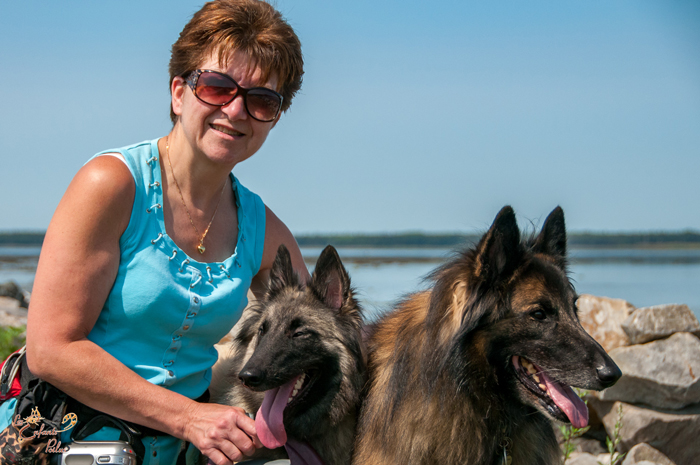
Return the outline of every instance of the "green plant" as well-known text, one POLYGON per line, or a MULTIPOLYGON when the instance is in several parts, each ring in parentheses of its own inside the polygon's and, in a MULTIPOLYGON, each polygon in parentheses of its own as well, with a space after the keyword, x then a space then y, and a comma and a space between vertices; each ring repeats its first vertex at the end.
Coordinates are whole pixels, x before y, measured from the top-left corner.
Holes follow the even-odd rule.
POLYGON ((13 352, 20 348, 25 342, 24 334, 27 329, 24 327, 0 327, 0 363, 4 360, 13 352))
MULTIPOLYGON (((565 465, 574 449, 575 451, 575 446, 570 442, 574 439, 583 435, 589 430, 589 426, 582 428, 577 428, 570 425, 560 425, 559 427, 564 439, 562 446, 563 462, 565 465)), ((575 388, 573 389, 579 397, 582 398, 588 393, 588 391, 575 388)))
MULTIPOLYGON (((618 404, 617 420, 613 432, 613 438, 606 437, 606 443, 608 451, 610 454, 610 460, 609 465, 615 465, 621 462, 626 453, 619 454, 616 450, 617 447, 620 442, 620 433, 623 423, 623 411, 622 404, 618 404)), ((599 461, 598 462, 599 465, 606 465, 599 461)))

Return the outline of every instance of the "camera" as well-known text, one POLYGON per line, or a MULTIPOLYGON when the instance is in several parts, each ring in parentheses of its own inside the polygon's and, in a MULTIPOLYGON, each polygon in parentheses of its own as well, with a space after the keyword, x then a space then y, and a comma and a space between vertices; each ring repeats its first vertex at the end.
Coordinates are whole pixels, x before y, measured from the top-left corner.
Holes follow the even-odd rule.
POLYGON ((132 447, 126 441, 74 441, 67 445, 67 450, 62 453, 60 465, 137 465, 137 457, 132 447))

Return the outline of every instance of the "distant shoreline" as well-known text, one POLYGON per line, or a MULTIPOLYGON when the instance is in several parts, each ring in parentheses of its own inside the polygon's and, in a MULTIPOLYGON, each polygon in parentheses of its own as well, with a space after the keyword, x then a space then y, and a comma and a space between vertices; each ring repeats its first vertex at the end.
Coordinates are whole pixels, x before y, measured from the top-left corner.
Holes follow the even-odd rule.
MULTIPOLYGON (((301 247, 323 247, 331 243, 334 247, 360 248, 451 248, 476 243, 482 234, 455 234, 397 233, 395 234, 329 234, 297 235, 296 239, 301 247)), ((692 231, 680 231, 682 232, 596 233, 585 232, 581 233, 572 232, 568 236, 568 247, 579 249, 622 249, 700 249, 700 232, 692 231)), ((45 232, 0 232, 0 246, 42 246, 45 232)))

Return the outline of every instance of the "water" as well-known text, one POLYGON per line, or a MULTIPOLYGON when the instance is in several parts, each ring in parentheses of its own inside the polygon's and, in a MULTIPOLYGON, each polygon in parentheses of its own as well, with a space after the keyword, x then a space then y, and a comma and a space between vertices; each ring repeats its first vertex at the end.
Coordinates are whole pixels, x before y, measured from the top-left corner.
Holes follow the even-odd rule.
MULTIPOLYGON (((671 303, 686 303, 692 310, 700 319, 700 264, 682 265, 654 264, 630 264, 626 263, 604 264, 575 264, 570 267, 570 274, 577 292, 627 300, 636 307, 641 307, 671 303)), ((351 263, 346 265, 354 286, 360 290, 360 297, 370 319, 382 314, 396 300, 406 293, 413 292, 423 287, 421 277, 429 273, 436 265, 427 263, 367 265, 351 263)))
MULTIPOLYGON (((686 303, 700 318, 700 249, 643 250, 639 249, 573 249, 571 253, 571 277, 578 292, 627 300, 635 306, 640 307, 670 303, 686 303)), ((369 319, 373 319, 385 312, 404 295, 425 288, 423 278, 449 256, 451 251, 447 249, 391 249, 339 248, 338 252, 352 278, 353 285, 369 319)), ((0 283, 11 280, 16 281, 23 289, 31 290, 39 254, 39 247, 0 247, 0 283)), ((322 248, 303 248, 302 252, 307 260, 307 264, 312 267, 322 248)))
POLYGON ((25 290, 31 290, 37 265, 40 248, 39 246, 25 247, 10 247, 0 246, 0 284, 12 280, 25 290))
MULTIPOLYGON (((575 249, 570 251, 570 274, 577 292, 627 300, 636 307, 641 307, 671 303, 685 303, 700 319, 700 249, 643 250, 639 249, 575 249)), ((338 252, 349 273, 369 319, 373 319, 385 312, 404 295, 425 288, 423 278, 451 254, 448 249, 383 249, 339 248, 338 252)), ((311 266, 319 254, 321 249, 304 248, 302 252, 311 266)))

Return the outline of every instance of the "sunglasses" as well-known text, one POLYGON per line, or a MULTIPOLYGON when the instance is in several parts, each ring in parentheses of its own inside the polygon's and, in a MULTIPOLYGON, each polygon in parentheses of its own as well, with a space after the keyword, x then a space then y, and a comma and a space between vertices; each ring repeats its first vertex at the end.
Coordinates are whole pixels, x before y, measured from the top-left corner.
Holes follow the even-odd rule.
POLYGON ((190 73, 185 81, 199 100, 207 104, 217 106, 224 106, 234 100, 238 95, 242 95, 246 111, 253 119, 263 122, 271 122, 278 116, 282 106, 283 96, 273 90, 263 87, 258 87, 247 89, 241 86, 229 76, 223 73, 211 70, 197 69, 190 73))

